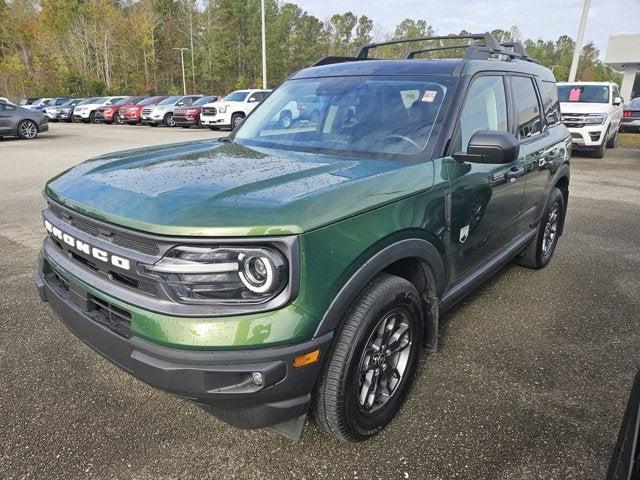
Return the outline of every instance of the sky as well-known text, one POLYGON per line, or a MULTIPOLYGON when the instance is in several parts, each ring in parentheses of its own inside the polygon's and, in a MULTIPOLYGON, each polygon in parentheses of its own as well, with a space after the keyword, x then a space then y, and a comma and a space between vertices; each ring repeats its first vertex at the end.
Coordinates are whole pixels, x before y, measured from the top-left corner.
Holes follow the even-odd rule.
MULTIPOLYGON (((584 0, 348 0, 288 0, 321 19, 325 19, 336 13, 351 11, 358 15, 366 15, 374 20, 374 37, 381 38, 387 33, 392 33, 395 25, 405 18, 424 19, 435 28, 437 33, 443 35, 464 30, 474 33, 480 33, 498 28, 508 30, 514 25, 518 26, 522 39, 535 39, 554 40, 565 33, 575 39, 584 0)), ((585 43, 592 40, 604 58, 609 34, 640 34, 640 0, 592 0, 585 35, 585 43)))

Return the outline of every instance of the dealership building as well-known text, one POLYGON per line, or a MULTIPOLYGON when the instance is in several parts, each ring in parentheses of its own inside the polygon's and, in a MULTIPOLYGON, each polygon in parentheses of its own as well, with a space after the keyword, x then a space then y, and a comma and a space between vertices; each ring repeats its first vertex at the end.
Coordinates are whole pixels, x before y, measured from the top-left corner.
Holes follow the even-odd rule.
POLYGON ((640 97, 640 34, 634 35, 614 35, 609 37, 607 51, 604 62, 619 71, 623 72, 623 79, 620 91, 622 96, 626 102, 633 98, 640 97))

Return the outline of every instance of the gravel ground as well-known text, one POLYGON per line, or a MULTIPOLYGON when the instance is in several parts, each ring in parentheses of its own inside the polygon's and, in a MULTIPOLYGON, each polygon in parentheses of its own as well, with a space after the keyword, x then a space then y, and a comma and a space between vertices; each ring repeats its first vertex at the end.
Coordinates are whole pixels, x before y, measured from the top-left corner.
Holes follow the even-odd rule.
POLYGON ((567 228, 549 268, 536 272, 510 265, 446 316, 441 327, 440 352, 423 360, 412 392, 398 418, 379 436, 361 445, 340 444, 309 423, 302 441, 294 444, 269 431, 240 431, 223 424, 192 405, 148 387, 114 367, 72 336, 38 298, 31 278, 43 233, 40 223, 41 189, 46 179, 84 159, 105 151, 212 136, 211 131, 119 126, 53 125, 50 132, 34 142, 0 141, 0 360, 0 478, 201 479, 310 479, 314 478, 407 479, 489 478, 494 479, 602 479, 607 468, 633 377, 640 362, 640 214, 640 150, 611 149, 604 160, 574 156, 567 228))

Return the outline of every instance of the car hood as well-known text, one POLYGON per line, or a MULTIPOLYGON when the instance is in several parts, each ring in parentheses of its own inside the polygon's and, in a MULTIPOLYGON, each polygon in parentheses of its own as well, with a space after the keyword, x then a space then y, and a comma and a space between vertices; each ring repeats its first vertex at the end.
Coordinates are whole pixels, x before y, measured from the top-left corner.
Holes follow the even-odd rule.
POLYGON ((157 234, 195 236, 251 236, 297 234, 320 227, 427 189, 433 184, 434 172, 433 162, 422 163, 374 159, 360 159, 267 149, 249 148, 236 144, 208 140, 150 147, 101 156, 78 165, 48 182, 44 193, 52 199, 89 216, 126 227, 157 234))
POLYGON ((594 103, 572 102, 560 102, 561 113, 566 114, 594 114, 609 113, 612 107, 608 104, 602 103, 594 103))

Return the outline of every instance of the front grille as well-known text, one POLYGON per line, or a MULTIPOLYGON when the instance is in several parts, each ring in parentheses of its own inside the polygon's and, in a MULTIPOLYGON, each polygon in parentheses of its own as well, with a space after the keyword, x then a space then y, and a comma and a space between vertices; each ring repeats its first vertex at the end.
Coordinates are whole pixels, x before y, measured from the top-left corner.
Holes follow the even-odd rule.
POLYGON ((73 297, 82 297, 84 301, 72 301, 94 321, 104 326, 121 337, 128 339, 131 337, 131 313, 106 301, 88 293, 78 293, 77 288, 72 295, 69 282, 65 277, 52 268, 48 262, 45 262, 44 270, 47 281, 52 288, 60 295, 70 302, 73 297))
POLYGON ((217 109, 214 107, 203 107, 201 113, 202 115, 206 115, 215 116, 217 113, 217 109))
POLYGON ((90 309, 87 313, 89 317, 96 322, 99 323, 123 338, 129 339, 131 336, 131 331, 130 327, 131 321, 131 314, 127 311, 99 298, 89 294, 88 301, 90 309))
POLYGON ((118 233, 111 236, 112 243, 113 243, 119 246, 133 250, 149 255, 157 256, 160 252, 159 246, 155 244, 131 237, 118 233))
POLYGON ((152 111, 152 109, 150 108, 143 108, 142 110, 142 114, 145 115, 150 115, 152 111))

